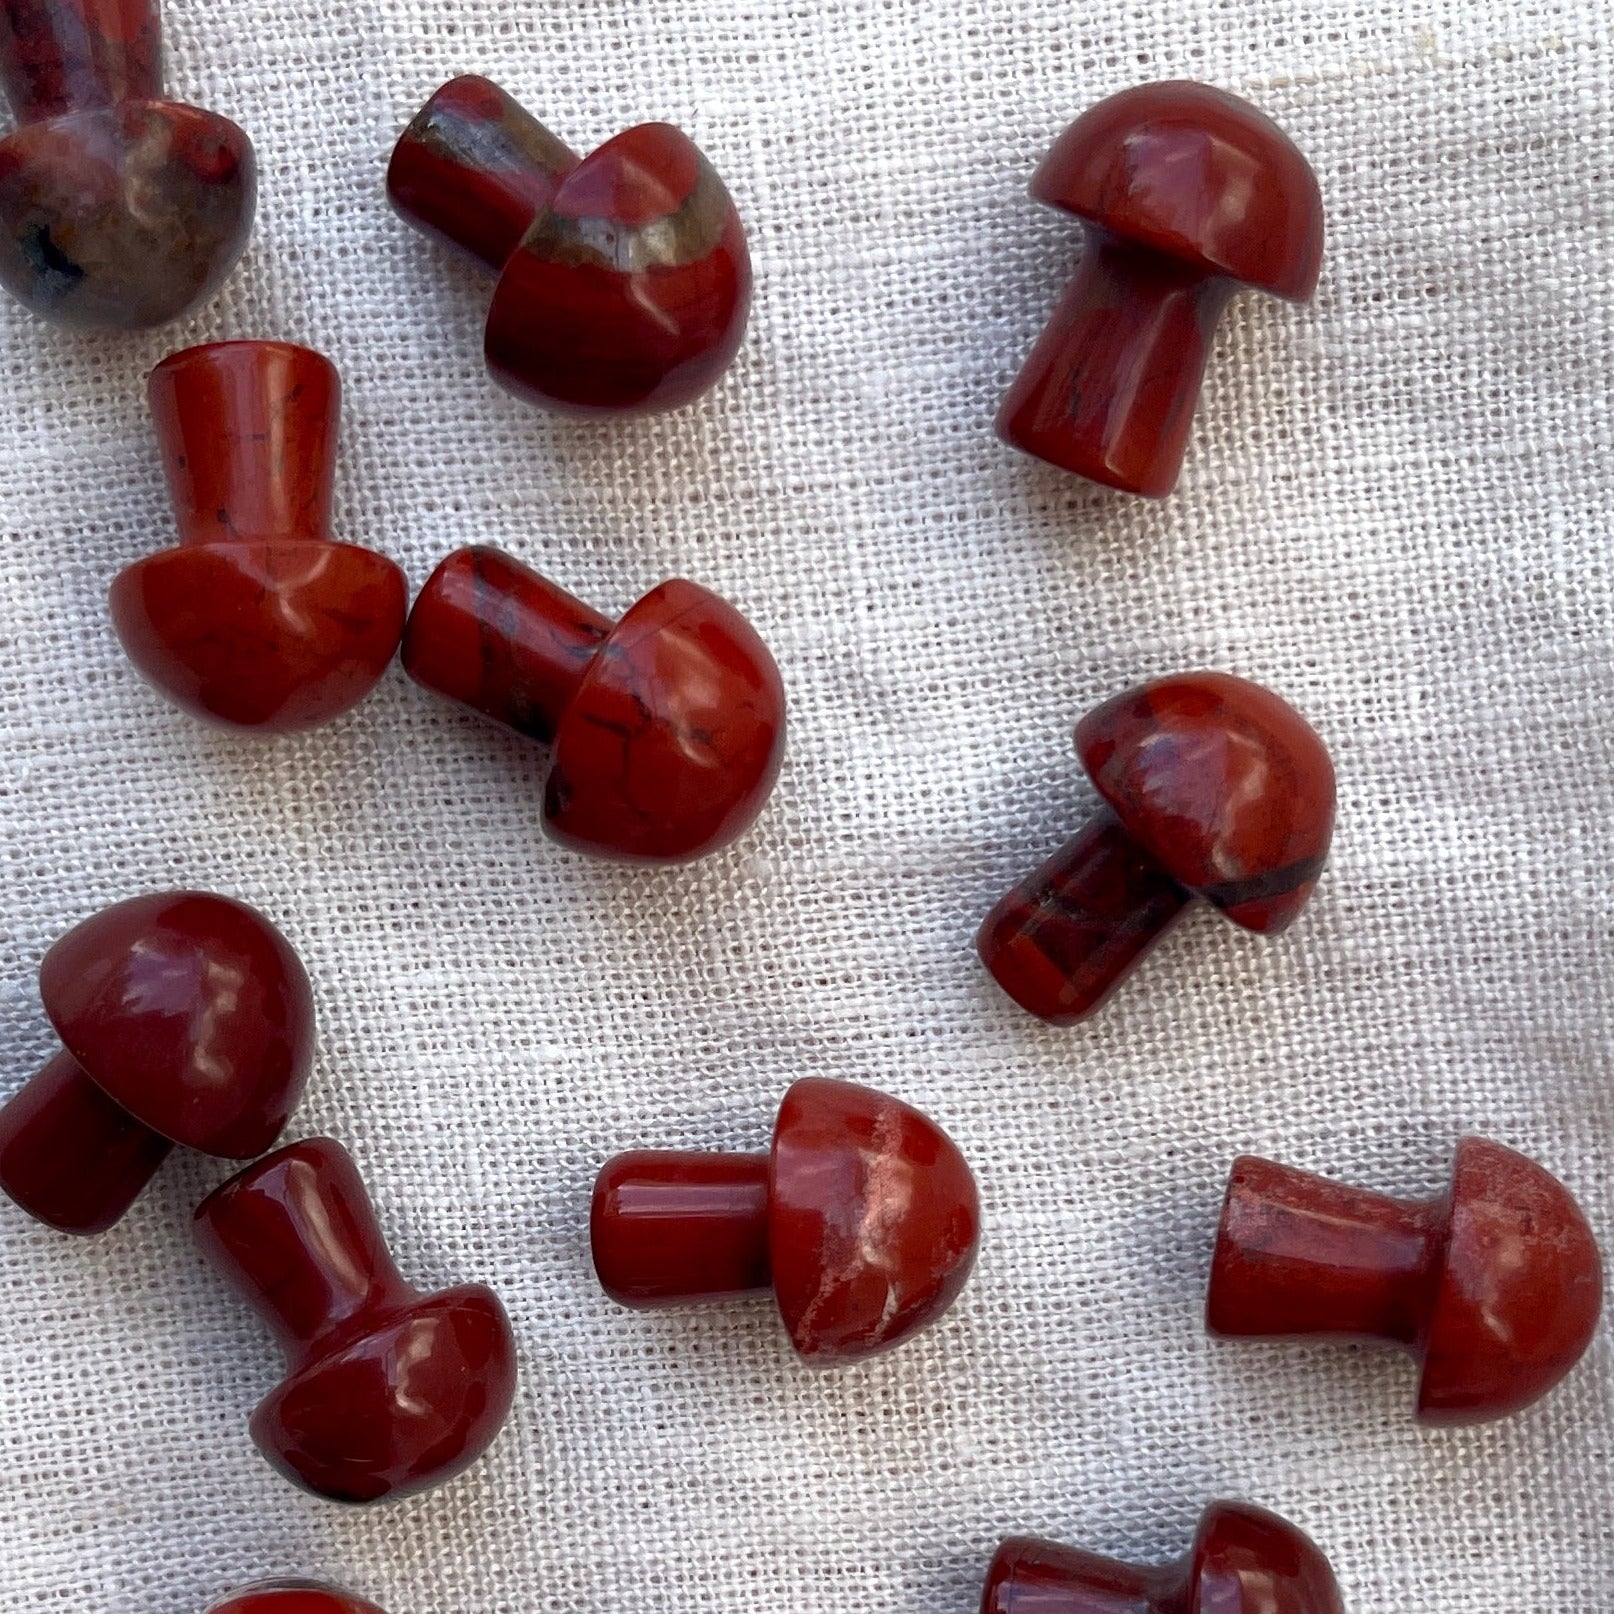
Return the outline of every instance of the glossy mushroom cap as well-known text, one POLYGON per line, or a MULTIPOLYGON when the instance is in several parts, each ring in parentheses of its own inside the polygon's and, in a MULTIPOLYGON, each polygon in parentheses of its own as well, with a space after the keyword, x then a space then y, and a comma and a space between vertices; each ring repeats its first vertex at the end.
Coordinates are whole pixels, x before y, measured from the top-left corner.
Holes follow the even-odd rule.
POLYGON ((211 1606, 205 1614, 386 1614, 376 1604, 314 1582, 297 1580, 278 1580, 258 1584, 244 1589, 211 1606))
POLYGON ((671 862, 708 854, 733 842, 751 826, 770 796, 784 755, 785 705, 782 683, 772 656, 749 622, 729 603, 695 583, 677 579, 662 584, 628 610, 596 653, 556 733, 544 804, 545 826, 554 839, 583 851, 644 861, 671 862))
POLYGON ((256 911, 228 897, 181 891, 132 899, 104 910, 67 933, 47 952, 40 970, 41 1000, 64 1045, 83 1070, 117 1105, 151 1130, 182 1145, 229 1158, 251 1158, 271 1145, 295 1107, 309 1073, 315 1039, 311 985, 286 939, 256 911))
POLYGON ((331 362, 307 348, 279 342, 241 341, 197 346, 169 356, 151 372, 148 391, 180 534, 179 544, 127 567, 113 583, 110 600, 114 626, 133 664, 167 699, 197 718, 234 728, 283 732, 324 724, 369 694, 396 654, 407 607, 407 580, 390 557, 332 539, 331 510, 341 383, 331 362))
POLYGON ((1484 1139, 1468 1138, 1459 1143, 1447 1204, 1448 1215, 1422 1349, 1424 1360, 1416 1404, 1420 1420, 1433 1423, 1464 1423, 1505 1416, 1529 1406, 1551 1391, 1583 1357, 1601 1313, 1603 1286, 1601 1255, 1583 1213, 1563 1185, 1534 1161, 1484 1139))
POLYGON ((1205 274, 1223 276, 1289 300, 1306 300, 1315 290, 1323 249, 1324 219, 1318 182, 1304 157, 1277 125, 1246 101, 1204 85, 1179 80, 1129 89, 1096 104, 1070 125, 1045 158, 1031 185, 1036 200, 1073 214, 1129 243, 1176 259, 1205 274))
POLYGON ((249 140, 235 124, 211 112, 162 99, 161 31, 156 0, 4 0, 0 7, 0 80, 20 126, 0 143, 0 283, 38 316, 76 328, 143 328, 161 325, 189 311, 214 291, 237 261, 249 234, 255 202, 255 159, 249 140))
POLYGON ((1219 908, 1230 920, 1251 931, 1274 934, 1289 926, 1309 898, 1326 862, 1334 822, 1335 782, 1331 759, 1317 734, 1289 704, 1259 685, 1225 674, 1209 672, 1171 676, 1118 696, 1087 714, 1076 727, 1076 745, 1083 766, 1129 838, 1149 854, 1178 884, 1219 908))
POLYGON ((1138 1566, 1033 1538, 1010 1538, 1000 1546, 989 1569, 980 1614, 1344 1614, 1339 1588, 1327 1559, 1306 1534, 1276 1515, 1245 1503, 1217 1502, 1203 1513, 1190 1554, 1176 1564, 1159 1568, 1138 1566))
POLYGON ((332 1500, 364 1503, 430 1489, 457 1475, 485 1452, 506 1420, 516 1385, 515 1347, 508 1318, 493 1291, 473 1283, 426 1295, 405 1282, 390 1259, 355 1164, 339 1143, 312 1138, 273 1153, 222 1185, 196 1211, 194 1233, 203 1252, 269 1320, 287 1357, 288 1374, 254 1411, 250 1426, 254 1442, 273 1465, 295 1483, 332 1500))
POLYGON ((929 1118, 896 1099, 858 1085, 825 1079, 803 1079, 789 1088, 778 1115, 772 1144, 768 1235, 773 1287, 780 1313, 796 1350, 808 1359, 849 1360, 881 1353, 935 1322, 954 1302, 973 1268, 979 1234, 979 1203, 973 1176, 954 1142, 929 1118))

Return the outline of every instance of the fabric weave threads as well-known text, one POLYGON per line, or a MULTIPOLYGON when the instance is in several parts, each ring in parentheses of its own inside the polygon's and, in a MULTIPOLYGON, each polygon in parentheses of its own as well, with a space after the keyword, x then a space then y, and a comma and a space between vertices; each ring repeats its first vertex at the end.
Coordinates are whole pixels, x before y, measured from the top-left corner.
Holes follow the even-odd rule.
POLYGON ((1344 1347, 1212 1345, 1200 1328, 1204 1282, 1227 1165, 1246 1149, 1391 1192, 1433 1193, 1468 1129, 1530 1152, 1563 1177, 1613 1250, 1611 1011, 1614 519, 1614 35, 1591 0, 1513 0, 1396 14, 1355 1, 1059 6, 1048 0, 837 0, 365 3, 170 0, 170 90, 238 120, 261 154, 261 216, 245 264, 201 316, 150 337, 73 338, 0 306, 0 1016, 8 1096, 52 1049, 33 977, 48 942, 100 904, 172 884, 210 886, 261 906, 298 946, 319 994, 319 1061, 290 1136, 329 1131, 353 1149, 401 1267, 424 1284, 483 1279, 512 1312, 524 1373, 515 1416, 485 1462, 444 1491, 374 1513, 345 1512, 293 1493, 250 1448, 245 1419, 278 1374, 272 1342, 191 1249, 189 1211, 229 1168, 177 1155, 121 1228, 91 1245, 61 1240, 0 1205, 0 1603, 28 1614, 193 1614, 232 1585, 279 1573, 331 1577, 401 1614, 807 1611, 969 1614, 998 1538, 1030 1531, 1143 1561, 1182 1552, 1208 1498, 1241 1495, 1292 1517, 1330 1553, 1353 1614, 1463 1614, 1503 1597, 1516 1614, 1605 1614, 1614 1559, 1614 1360, 1607 1332, 1560 1392, 1511 1424, 1439 1435, 1412 1426, 1413 1365, 1344 1347), (171 540, 142 379, 164 353, 223 335, 303 340, 333 358, 346 386, 336 532, 397 557, 416 585, 459 543, 495 542, 613 614, 668 575, 687 575, 735 600, 773 648, 793 703, 791 745, 775 803, 736 849, 683 873, 627 872, 565 855, 540 836, 537 754, 389 675, 374 699, 331 729, 270 744, 205 731, 167 709, 122 660, 103 603, 117 569, 171 540), (1319 172, 1331 231, 1315 307, 1238 298, 1220 332, 1180 492, 1160 506, 1094 490, 995 445, 992 413, 1076 261, 1076 229, 1024 198, 1034 163, 1075 113, 1130 82, 1191 75, 1250 97, 1284 126, 1319 172), (381 182, 392 140, 439 82, 465 69, 489 74, 580 151, 648 117, 681 124, 722 172, 750 228, 759 286, 752 331, 729 381, 694 410, 650 422, 581 426, 525 409, 481 374, 487 281, 390 215, 381 182), (1044 1031, 999 997, 969 946, 978 919, 1094 806, 1068 740, 1080 711, 1141 678, 1206 665, 1256 677, 1296 703, 1332 745, 1342 790, 1333 869, 1291 935, 1267 947, 1199 913, 1088 1028, 1044 1031), (868 1367, 822 1375, 800 1368, 766 1305, 634 1316, 604 1300, 587 1262, 587 1197, 597 1165, 625 1146, 760 1148, 787 1082, 805 1074, 861 1079, 927 1109, 959 1142, 981 1182, 986 1237, 973 1283, 936 1331, 868 1367))

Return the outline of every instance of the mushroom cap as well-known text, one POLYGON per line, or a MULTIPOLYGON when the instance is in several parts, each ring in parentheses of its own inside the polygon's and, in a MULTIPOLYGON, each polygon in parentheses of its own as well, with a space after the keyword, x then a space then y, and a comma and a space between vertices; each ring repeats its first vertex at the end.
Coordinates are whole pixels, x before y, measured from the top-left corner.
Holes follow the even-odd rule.
POLYGON ((1503 1417, 1526 1407, 1545 1395, 1572 1369, 1586 1351, 1600 1316, 1603 1287, 1601 1255, 1581 1210, 1562 1184, 1536 1163, 1496 1143, 1468 1137, 1458 1147, 1449 1199, 1449 1220, 1425 1338, 1417 1410, 1423 1422, 1453 1424, 1503 1417))
POLYGON ((481 1285, 468 1283, 401 1307, 378 1325, 309 1360, 286 1377, 258 1406, 249 1422, 253 1440, 271 1463, 293 1482, 329 1499, 357 1503, 407 1495, 441 1484, 477 1461, 498 1434, 512 1403, 516 1381, 515 1346, 508 1318, 495 1293, 481 1285))
POLYGON ((1131 838, 1184 887, 1218 907, 1231 921, 1253 932, 1275 934, 1289 926, 1309 897, 1326 862, 1334 822, 1335 778, 1329 755, 1315 731, 1291 706, 1263 687, 1223 673, 1205 672, 1168 677, 1127 692, 1091 711, 1075 728, 1077 752, 1093 783, 1131 838))
POLYGON ((1289 300, 1302 301, 1313 295, 1320 267, 1324 233, 1322 202, 1316 178, 1304 157, 1277 125, 1244 100, 1204 85, 1177 81, 1144 85, 1113 95, 1084 112, 1057 140, 1034 177, 1030 191, 1037 201, 1073 214, 1144 249, 1173 257, 1206 274, 1224 276, 1289 300))
POLYGON ((391 558, 357 546, 324 541, 245 538, 227 543, 191 545, 161 551, 124 569, 111 586, 112 621, 126 652, 143 677, 183 710, 206 721, 237 728, 290 731, 326 723, 357 704, 375 687, 398 648, 407 611, 407 581, 391 558))
POLYGON ((232 270, 250 234, 256 195, 256 161, 249 139, 234 123, 210 111, 167 101, 135 100, 24 124, 0 143, 0 283, 38 316, 59 324, 82 328, 152 329, 178 318, 209 296, 232 270))
POLYGON ((312 1581, 296 1580, 277 1580, 259 1583, 242 1589, 210 1607, 205 1614, 385 1614, 376 1604, 312 1581))
POLYGON ((793 1083, 780 1107, 772 1145, 768 1243, 776 1301, 792 1341, 801 1356, 825 1362, 861 1358, 885 1351, 936 1320, 954 1301, 971 1271, 979 1237, 979 1200, 971 1171, 954 1143, 928 1118, 896 1099, 852 1083, 814 1078, 793 1083))
POLYGON ((721 849, 751 826, 772 791, 782 758, 785 730, 784 694, 777 667, 762 640, 734 607, 702 587, 676 579, 661 585, 630 608, 600 645, 556 732, 545 802, 545 824, 554 839, 588 852, 642 862, 681 862, 721 849))
POLYGON ((1344 1614, 1340 1590, 1328 1560, 1310 1537, 1280 1516, 1246 1503, 1218 1502, 1209 1506, 1201 1517, 1191 1556, 1186 1614, 1344 1614))
POLYGON ((44 1007, 64 1045, 92 1080, 142 1124, 178 1144, 228 1158, 250 1159, 268 1149, 294 1108, 309 1073, 314 1039, 314 1010, 309 982, 299 959, 281 933, 255 910, 231 899, 200 892, 171 892, 131 899, 99 912, 60 938, 41 962, 40 989, 44 1007))
POLYGON ((485 361, 501 385, 555 410, 584 415, 661 412, 688 404, 714 386, 730 366, 747 329, 753 277, 743 225, 723 181, 688 136, 668 124, 654 123, 632 127, 609 140, 566 174, 506 261, 491 304, 484 335, 485 361))

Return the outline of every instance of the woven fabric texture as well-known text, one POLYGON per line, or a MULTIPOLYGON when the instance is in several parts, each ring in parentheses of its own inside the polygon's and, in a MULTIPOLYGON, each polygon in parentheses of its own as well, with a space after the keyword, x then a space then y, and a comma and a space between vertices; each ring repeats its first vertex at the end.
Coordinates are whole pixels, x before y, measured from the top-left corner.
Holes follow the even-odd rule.
POLYGON ((23 1614, 195 1614, 234 1584, 286 1572, 342 1581, 398 1614, 744 1614, 760 1604, 823 1614, 969 1614, 998 1538, 1026 1531, 1145 1561, 1180 1554, 1206 1500, 1242 1496, 1293 1517, 1331 1554, 1353 1614, 1607 1614, 1614 1571, 1614 1364, 1606 1331, 1560 1393, 1507 1424, 1453 1433, 1416 1428, 1409 1360, 1355 1348, 1210 1343, 1200 1324, 1209 1253, 1229 1161, 1249 1149, 1393 1193, 1435 1193, 1465 1131, 1520 1147, 1561 1175, 1613 1246, 1614 750, 1614 36, 1598 0, 1470 0, 1403 11, 1354 0, 945 0, 452 0, 174 0, 166 16, 172 92, 235 117, 257 142, 263 178, 254 244, 221 296, 184 325, 133 339, 63 335, 0 305, 0 965, 7 1095, 52 1049, 34 974, 51 939, 105 902, 177 884, 238 894, 284 927, 317 984, 320 1053, 291 1136, 328 1131, 351 1146, 404 1272, 423 1284, 485 1279, 513 1314, 523 1373, 515 1415, 485 1462, 436 1494, 365 1512, 299 1495, 255 1455, 245 1419, 281 1371, 269 1335, 193 1250, 188 1213, 227 1167, 180 1153, 117 1230, 74 1242, 0 1212, 0 1605, 23 1614), (775 650, 791 697, 791 748, 773 805, 741 845, 685 872, 626 871, 560 852, 539 833, 541 755, 390 674, 371 701, 326 731, 265 744, 206 730, 168 709, 127 665, 106 621, 110 577, 172 535, 142 384, 164 353, 223 335, 298 339, 332 356, 345 380, 338 532, 398 557, 416 587, 451 547, 496 542, 607 611, 680 574, 735 599, 775 650), (1331 234, 1314 307, 1239 298, 1219 333, 1181 490, 1161 505, 1096 490, 998 446, 993 409, 1077 260, 1077 231, 1024 195, 1036 159, 1078 110, 1128 83, 1187 75, 1247 95, 1282 123, 1319 173, 1331 234), (482 374, 483 278, 392 216, 381 183, 391 141, 438 82, 470 69, 493 76, 579 150, 647 117, 684 126, 722 171, 749 225, 759 284, 751 334, 729 379, 695 409, 651 422, 577 425, 522 407, 482 374), (1205 665, 1246 674, 1288 695, 1331 743, 1342 789, 1334 862, 1308 915, 1270 945, 1199 913, 1090 1027, 1046 1030, 1001 998, 971 948, 982 913, 1093 807, 1069 741, 1080 711, 1146 676, 1205 665), (620 1147, 762 1147, 785 1085, 807 1074, 859 1079, 920 1105, 956 1136, 981 1180, 986 1231, 975 1279, 940 1327, 877 1363, 824 1374, 800 1366, 766 1303, 647 1316, 613 1308, 593 1281, 585 1232, 592 1175, 620 1147))

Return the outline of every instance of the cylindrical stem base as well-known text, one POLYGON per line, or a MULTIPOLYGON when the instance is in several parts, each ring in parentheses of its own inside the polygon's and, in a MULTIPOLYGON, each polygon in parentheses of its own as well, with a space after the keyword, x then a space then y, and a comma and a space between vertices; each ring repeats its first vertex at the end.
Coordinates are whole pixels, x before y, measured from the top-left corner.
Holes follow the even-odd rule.
POLYGON ((1207 1327, 1215 1334, 1240 1337, 1286 1337, 1330 1335, 1383 1339, 1414 1347, 1424 1335, 1433 1298, 1434 1261, 1447 1213, 1446 1201, 1407 1202, 1341 1185, 1261 1158, 1243 1157, 1234 1163, 1218 1231, 1207 1301, 1207 1327))
POLYGON ((596 1272, 607 1293, 622 1304, 642 1308, 673 1305, 697 1299, 719 1299, 766 1291, 772 1286, 769 1241, 770 1158, 767 1154, 735 1155, 643 1150, 619 1156, 606 1164, 596 1181, 591 1210, 591 1245, 596 1272))
POLYGON ((466 251, 497 274, 541 209, 547 207, 562 179, 579 163, 576 155, 490 80, 467 74, 442 86, 418 113, 395 146, 386 178, 389 197, 397 211, 412 223, 466 251))
POLYGON ((209 344, 183 350, 162 361, 148 377, 148 393, 182 545, 227 543, 245 539, 329 539, 340 385, 331 361, 309 349, 281 342, 249 340, 209 344))
POLYGON ((608 619, 498 549, 481 546, 458 550, 439 565, 416 600, 406 626, 402 648, 403 668, 414 681, 546 745, 551 742, 599 647, 614 626, 608 619))
POLYGON ((1213 333, 1234 287, 1228 279, 1212 277, 1167 256, 1134 248, 1099 230, 1092 230, 1078 272, 1004 401, 996 426, 1003 441, 1074 473, 1121 490, 1159 498, 1176 485, 1213 333))
POLYGON ((69 1052, 61 1051, 0 1110, 0 1188, 34 1217, 63 1232, 94 1235, 114 1225, 141 1194, 174 1145, 130 1115, 96 1085, 69 1052))
POLYGON ((162 49, 158 7, 154 0, 0 0, 0 84, 22 124, 85 110, 162 97, 162 49))
POLYGON ((333 1140, 315 1137, 281 1149, 221 1185, 197 1208, 193 1232, 201 1249, 271 1325, 294 1370, 349 1320, 407 1305, 419 1296, 400 1276, 384 1244, 364 1183, 347 1151, 333 1140))
POLYGON ((1192 897, 1128 837, 1112 813, 1106 811, 1094 818, 1074 840, 1000 901, 984 921, 976 939, 979 955, 1000 986, 1028 1012, 1058 1025, 1074 1024, 1093 1014, 1186 909, 1192 897))

